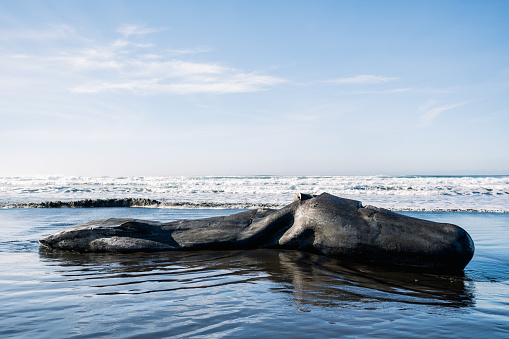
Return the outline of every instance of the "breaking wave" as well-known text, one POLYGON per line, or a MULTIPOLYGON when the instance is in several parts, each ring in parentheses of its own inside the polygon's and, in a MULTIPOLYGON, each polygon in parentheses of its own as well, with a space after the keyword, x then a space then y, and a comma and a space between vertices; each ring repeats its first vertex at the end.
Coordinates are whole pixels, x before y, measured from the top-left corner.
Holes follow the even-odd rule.
POLYGON ((423 211, 466 211, 489 212, 509 212, 509 176, 300 176, 245 176, 223 177, 82 177, 47 176, 43 177, 0 177, 0 207, 148 207, 171 208, 279 208, 291 202, 298 192, 315 194, 327 193, 394 210, 423 211))

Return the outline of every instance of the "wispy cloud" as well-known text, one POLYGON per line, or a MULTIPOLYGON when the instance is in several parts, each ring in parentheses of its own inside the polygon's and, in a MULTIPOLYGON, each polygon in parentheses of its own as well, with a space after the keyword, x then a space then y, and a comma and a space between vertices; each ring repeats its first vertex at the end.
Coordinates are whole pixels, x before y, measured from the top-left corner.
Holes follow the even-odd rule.
MULTIPOLYGON (((126 38, 102 48, 89 49, 68 57, 68 61, 77 67, 91 71, 102 69, 109 69, 114 72, 100 79, 96 79, 72 88, 73 93, 97 93, 107 91, 129 91, 142 94, 172 93, 177 94, 208 93, 244 93, 265 90, 272 86, 286 82, 281 78, 251 72, 247 73, 239 69, 223 66, 217 63, 185 61, 177 58, 178 55, 201 53, 206 52, 204 48, 196 49, 176 49, 161 51, 156 50, 151 53, 139 54, 139 50, 150 46, 139 44, 133 44, 126 38)), ((158 30, 147 27, 123 26, 118 30, 127 36, 134 34, 148 34, 158 30)))
POLYGON ((126 90, 141 94, 158 94, 162 93, 181 94, 214 93, 218 94, 233 93, 244 93, 261 91, 284 81, 275 77, 252 74, 238 73, 226 74, 215 77, 191 77, 182 81, 167 82, 167 79, 161 78, 131 80, 120 82, 98 82, 85 84, 71 89, 75 93, 95 93, 107 91, 119 91, 126 90))
POLYGON ((373 94, 385 94, 398 93, 402 93, 412 91, 412 88, 396 88, 392 89, 382 90, 362 91, 356 91, 342 92, 342 94, 349 95, 354 95, 373 94))
POLYGON ((466 101, 443 105, 437 106, 432 100, 425 105, 419 109, 423 112, 420 117, 420 126, 428 126, 432 124, 435 119, 443 113, 450 110, 463 106, 472 102, 473 101, 466 101))
POLYGON ((167 28, 157 28, 144 26, 128 24, 124 24, 117 28, 117 32, 122 34, 127 37, 131 35, 143 35, 155 33, 167 30, 167 28))
POLYGON ((363 90, 343 91, 339 94, 346 95, 353 95, 388 94, 405 93, 412 92, 410 93, 433 94, 447 94, 454 93, 458 91, 458 89, 453 87, 451 88, 418 88, 407 87, 403 88, 394 88, 375 90, 363 90))
POLYGON ((201 48, 187 49, 170 49, 166 50, 167 53, 177 55, 184 55, 195 54, 206 53, 211 51, 210 48, 206 48, 202 47, 201 48))
MULTIPOLYGON (((101 43, 82 40, 85 44, 78 48, 59 49, 56 55, 47 56, 21 55, 13 55, 9 57, 10 62, 19 64, 19 69, 28 69, 32 63, 34 67, 44 64, 48 73, 54 71, 60 74, 64 73, 68 75, 61 84, 74 93, 129 92, 146 95, 164 93, 181 94, 204 93, 242 93, 262 91, 285 82, 285 79, 253 71, 247 71, 223 65, 217 62, 191 61, 193 54, 207 52, 205 48, 176 49, 160 48, 154 44, 145 42, 143 35, 161 31, 163 29, 132 25, 122 25, 116 31, 124 36, 109 42, 101 43), (136 40, 132 35, 137 35, 136 40)), ((31 76, 26 71, 23 76, 31 76)), ((45 78, 53 78, 49 74, 45 78)))
POLYGON ((399 78, 395 77, 387 77, 375 75, 359 75, 351 77, 332 79, 327 81, 327 82, 340 84, 371 84, 384 83, 392 81, 393 81, 399 78))
POLYGON ((214 63, 191 62, 175 59, 165 60, 154 55, 150 57, 138 57, 125 59, 109 58, 103 58, 99 60, 94 60, 87 58, 78 58, 71 62, 78 67, 92 70, 109 69, 116 72, 99 80, 93 80, 70 89, 76 93, 97 93, 107 91, 129 91, 141 94, 148 94, 171 93, 175 94, 214 93, 220 94, 229 93, 243 93, 261 91, 286 81, 277 77, 255 73, 246 73, 238 69, 225 67, 214 63))
POLYGON ((31 40, 51 40, 62 39, 67 38, 76 34, 76 32, 74 28, 68 25, 62 24, 47 24, 40 29, 10 30, 0 30, 0 40, 18 40, 22 39, 31 40))

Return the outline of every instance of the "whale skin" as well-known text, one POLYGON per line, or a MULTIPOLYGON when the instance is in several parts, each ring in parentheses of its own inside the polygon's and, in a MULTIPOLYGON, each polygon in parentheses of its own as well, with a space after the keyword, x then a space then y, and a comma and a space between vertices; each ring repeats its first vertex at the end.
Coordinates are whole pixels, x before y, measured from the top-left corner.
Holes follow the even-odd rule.
POLYGON ((227 216, 190 220, 182 220, 163 223, 136 219, 114 218, 93 221, 62 230, 39 240, 43 247, 58 250, 80 252, 120 252, 195 250, 206 249, 210 250, 272 248, 291 249, 316 253, 338 259, 371 264, 439 270, 462 270, 472 258, 475 249, 473 240, 465 230, 453 224, 434 222, 406 216, 381 208, 365 206, 360 202, 324 193, 319 195, 299 194, 292 203, 278 210, 266 209, 254 209, 227 216))

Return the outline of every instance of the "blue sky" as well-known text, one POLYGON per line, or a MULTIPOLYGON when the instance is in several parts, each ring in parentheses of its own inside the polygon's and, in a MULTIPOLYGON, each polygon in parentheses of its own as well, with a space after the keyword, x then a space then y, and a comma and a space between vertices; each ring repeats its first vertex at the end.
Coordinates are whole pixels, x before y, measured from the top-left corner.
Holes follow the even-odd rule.
POLYGON ((263 174, 304 175, 509 174, 509 1, 89 1, 4 1, 0 2, 0 148, 2 155, 0 175, 242 175, 263 174))

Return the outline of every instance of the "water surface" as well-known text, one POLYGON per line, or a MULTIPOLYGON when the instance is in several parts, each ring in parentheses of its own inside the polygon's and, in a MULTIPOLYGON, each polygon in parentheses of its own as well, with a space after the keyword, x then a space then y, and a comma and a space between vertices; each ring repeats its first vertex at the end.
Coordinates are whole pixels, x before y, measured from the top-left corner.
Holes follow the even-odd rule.
POLYGON ((317 195, 326 192, 334 195, 393 210, 460 211, 509 212, 509 176, 276 176, 272 176, 188 177, 76 177, 52 176, 30 177, 0 177, 0 206, 22 203, 49 201, 73 201, 83 199, 134 198, 155 199, 170 207, 183 206, 187 208, 245 208, 266 207, 277 208, 285 206, 300 192, 317 195))
POLYGON ((266 250, 173 252, 122 254, 80 254, 51 252, 39 248, 37 239, 69 226, 105 217, 128 217, 164 221, 231 214, 239 210, 188 210, 124 208, 65 209, 0 209, 0 338, 17 337, 121 337, 132 338, 165 337, 261 337, 278 335, 302 338, 352 336, 407 337, 509 337, 509 331, 509 214, 491 213, 403 212, 411 216, 458 224, 470 233, 476 244, 475 256, 463 274, 455 275, 397 271, 347 263, 317 255, 294 251, 266 250))

